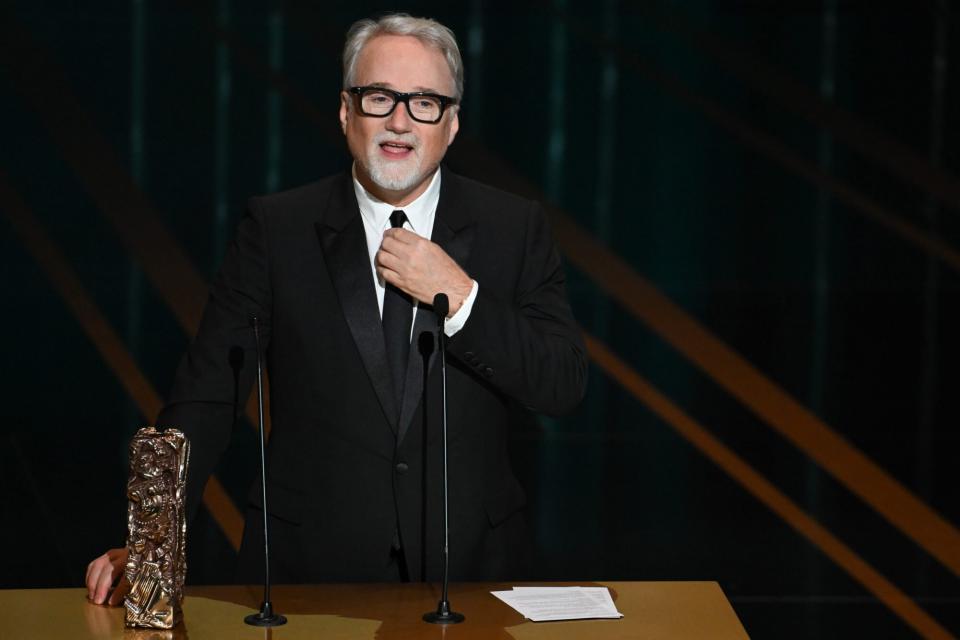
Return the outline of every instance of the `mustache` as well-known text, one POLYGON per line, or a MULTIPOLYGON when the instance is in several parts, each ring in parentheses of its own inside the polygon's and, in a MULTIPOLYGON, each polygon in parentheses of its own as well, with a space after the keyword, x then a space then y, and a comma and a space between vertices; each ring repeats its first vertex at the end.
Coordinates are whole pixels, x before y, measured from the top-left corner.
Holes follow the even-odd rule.
POLYGON ((420 141, 417 135, 413 133, 397 134, 386 132, 382 132, 375 135, 373 139, 374 144, 379 145, 387 142, 407 145, 415 149, 419 147, 420 141))

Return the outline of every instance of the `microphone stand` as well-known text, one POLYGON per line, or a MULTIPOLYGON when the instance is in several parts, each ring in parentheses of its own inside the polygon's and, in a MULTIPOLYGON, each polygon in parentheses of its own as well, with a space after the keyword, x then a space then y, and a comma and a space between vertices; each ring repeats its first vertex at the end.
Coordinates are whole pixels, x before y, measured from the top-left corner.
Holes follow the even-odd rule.
POLYGON ((262 367, 260 334, 258 316, 252 316, 251 321, 255 338, 257 357, 258 420, 259 424, 260 458, 262 497, 265 569, 264 586, 264 596, 259 613, 246 615, 243 621, 249 625, 261 627, 272 627, 286 624, 287 620, 285 616, 275 613, 270 599, 270 576, 268 518, 265 461, 265 448, 263 398, 262 367))
POLYGON ((451 611, 448 597, 449 575, 449 525, 448 502, 448 479, 447 412, 446 375, 446 345, 444 327, 445 320, 449 309, 448 297, 443 293, 438 293, 435 297, 433 303, 434 311, 437 315, 439 328, 438 337, 441 362, 442 397, 443 490, 442 495, 443 503, 444 541, 442 550, 443 560, 443 580, 442 595, 436 610, 422 615, 424 621, 436 624, 456 624, 464 621, 465 615, 451 611))

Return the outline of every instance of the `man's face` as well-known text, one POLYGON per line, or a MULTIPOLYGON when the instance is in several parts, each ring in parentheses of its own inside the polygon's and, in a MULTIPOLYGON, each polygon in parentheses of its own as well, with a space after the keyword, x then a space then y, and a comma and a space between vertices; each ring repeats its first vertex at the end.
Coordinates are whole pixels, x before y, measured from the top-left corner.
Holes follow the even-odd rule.
MULTIPOLYGON (((423 192, 458 130, 459 123, 455 107, 448 107, 438 124, 419 123, 411 118, 405 105, 399 103, 389 116, 382 118, 363 116, 350 93, 341 92, 340 120, 352 155, 356 163, 357 177, 366 189, 382 200, 400 206, 407 204, 423 192)), ((354 81, 356 86, 380 86, 400 92, 428 92, 451 96, 455 94, 455 83, 444 57, 438 50, 426 46, 412 36, 377 36, 368 42, 358 56, 354 81)))

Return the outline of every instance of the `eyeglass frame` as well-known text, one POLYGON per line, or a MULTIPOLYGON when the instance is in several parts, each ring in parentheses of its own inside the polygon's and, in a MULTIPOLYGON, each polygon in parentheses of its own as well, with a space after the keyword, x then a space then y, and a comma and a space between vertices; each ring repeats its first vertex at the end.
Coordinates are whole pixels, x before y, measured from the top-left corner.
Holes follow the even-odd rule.
POLYGON ((406 93, 375 85, 349 87, 346 91, 355 96, 358 108, 361 115, 368 117, 382 118, 389 117, 396 109, 398 104, 403 103, 410 118, 417 122, 427 124, 438 124, 442 119, 448 107, 459 104, 459 99, 430 92, 414 92, 406 93), (362 103, 362 93, 372 90, 380 91, 394 96, 394 104, 389 111, 383 114, 374 114, 364 111, 362 103), (440 113, 436 120, 424 120, 413 114, 409 104, 409 99, 418 97, 427 97, 437 99, 440 104, 440 113))

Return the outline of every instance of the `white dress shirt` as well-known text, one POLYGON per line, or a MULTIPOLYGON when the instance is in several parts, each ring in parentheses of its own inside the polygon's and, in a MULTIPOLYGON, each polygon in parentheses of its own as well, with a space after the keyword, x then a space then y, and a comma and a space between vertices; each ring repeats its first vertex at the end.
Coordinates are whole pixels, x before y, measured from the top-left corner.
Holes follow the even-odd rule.
MULTIPOLYGON (((398 207, 380 200, 368 192, 356 178, 355 168, 353 174, 353 184, 364 227, 369 259, 381 318, 383 311, 385 284, 376 272, 375 257, 382 243, 384 231, 391 228, 389 217, 394 210, 401 209, 405 213, 407 220, 404 224, 404 228, 425 238, 430 239, 432 233, 440 190, 441 172, 436 171, 427 189, 414 201, 403 207, 398 207)), ((474 280, 470 294, 455 314, 445 322, 445 334, 449 337, 458 332, 466 323, 478 292, 478 283, 474 280)), ((414 299, 413 304, 414 319, 420 302, 414 299)), ((411 323, 411 335, 414 327, 411 323)))

